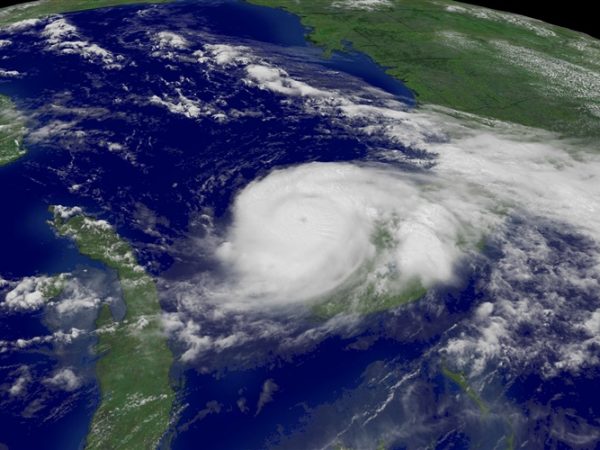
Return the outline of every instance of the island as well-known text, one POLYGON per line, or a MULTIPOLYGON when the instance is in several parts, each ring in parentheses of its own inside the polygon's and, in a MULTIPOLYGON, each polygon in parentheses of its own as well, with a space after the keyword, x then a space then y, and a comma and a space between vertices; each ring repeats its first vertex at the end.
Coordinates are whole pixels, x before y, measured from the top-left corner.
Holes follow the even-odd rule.
POLYGON ((102 305, 97 321, 98 342, 96 351, 98 358, 96 370, 101 394, 100 403, 94 415, 86 445, 86 449, 107 449, 111 448, 144 449, 156 448, 168 429, 175 396, 170 380, 169 373, 173 358, 161 325, 161 311, 155 282, 138 263, 132 247, 120 237, 106 221, 89 217, 78 207, 69 208, 58 205, 50 208, 53 217, 51 224, 59 235, 72 239, 81 254, 100 262, 117 273, 126 309, 124 317, 116 319, 107 304, 102 305))

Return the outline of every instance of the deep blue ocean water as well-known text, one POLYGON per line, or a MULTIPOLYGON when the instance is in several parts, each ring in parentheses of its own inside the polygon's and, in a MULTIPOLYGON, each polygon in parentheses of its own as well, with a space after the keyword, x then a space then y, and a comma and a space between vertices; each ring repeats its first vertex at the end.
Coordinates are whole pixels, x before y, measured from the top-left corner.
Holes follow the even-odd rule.
MULTIPOLYGON (((229 222, 229 208, 236 193, 248 183, 275 168, 307 162, 368 160, 382 143, 376 135, 367 139, 343 124, 304 111, 300 102, 283 102, 277 94, 244 84, 237 70, 208 72, 194 60, 176 62, 152 55, 152 35, 160 31, 177 31, 196 48, 207 42, 243 45, 270 57, 296 77, 326 84, 329 70, 339 73, 334 82, 349 90, 367 85, 382 89, 412 108, 415 102, 411 92, 365 56, 353 53, 324 58, 320 50, 307 44, 299 19, 284 12, 235 2, 180 2, 158 6, 130 6, 64 15, 87 40, 124 57, 121 70, 112 70, 74 55, 60 55, 48 50, 40 34, 43 24, 13 37, 0 31, 0 37, 13 40, 1 66, 24 73, 24 77, 0 81, 0 92, 11 97, 28 118, 27 155, 13 164, 0 168, 0 197, 4 220, 0 221, 0 276, 14 281, 25 276, 78 271, 87 266, 103 271, 102 266, 80 255, 70 241, 58 238, 47 223, 49 204, 77 205, 111 223, 133 246, 150 273, 177 281, 203 264, 180 251, 201 215, 208 211, 221 228, 229 222), (224 123, 207 118, 191 119, 148 101, 153 95, 176 97, 178 91, 205 104, 225 100, 228 110, 257 111, 224 123), (45 136, 38 131, 59 123, 69 123, 67 131, 45 136), (121 144, 121 150, 109 150, 109 143, 121 144)), ((480 300, 479 282, 487 276, 487 267, 465 270, 465 282, 460 288, 439 294, 445 303, 443 310, 433 301, 418 302, 397 313, 372 317, 355 335, 328 337, 305 353, 270 356, 247 367, 224 362, 207 373, 195 366, 175 365, 173 372, 182 409, 170 433, 172 448, 259 449, 275 446, 303 449, 317 447, 320 437, 342 428, 376 399, 385 400, 392 385, 408 374, 415 373, 397 408, 365 429, 383 438, 386 428, 419 417, 423 425, 394 448, 491 448, 505 436, 524 432, 506 416, 514 405, 530 405, 532 393, 544 383, 533 374, 525 374, 509 386, 491 390, 486 399, 498 409, 500 418, 477 419, 477 408, 467 400, 456 400, 461 390, 438 373, 433 348, 480 300), (258 411, 260 392, 268 379, 277 385, 273 400, 258 411), (236 405, 244 397, 246 410, 236 405)), ((48 345, 0 354, 0 384, 8 385, 22 365, 30 367, 32 381, 26 398, 0 397, 0 442, 12 449, 81 449, 99 394, 93 377, 75 392, 52 391, 40 381, 66 360, 48 345)), ((0 341, 51 334, 54 330, 41 313, 1 313, 0 341)), ((564 409, 583 409, 585 417, 597 417, 597 403, 576 394, 564 400, 564 409)), ((573 392, 574 375, 564 375, 548 392, 573 392)), ((531 434, 548 433, 553 421, 538 424, 531 434)), ((387 141, 385 145, 410 157, 412 150, 387 141)), ((78 364, 88 370, 94 364, 82 355, 78 364)), ((580 386, 586 392, 596 393, 592 382, 580 386)))

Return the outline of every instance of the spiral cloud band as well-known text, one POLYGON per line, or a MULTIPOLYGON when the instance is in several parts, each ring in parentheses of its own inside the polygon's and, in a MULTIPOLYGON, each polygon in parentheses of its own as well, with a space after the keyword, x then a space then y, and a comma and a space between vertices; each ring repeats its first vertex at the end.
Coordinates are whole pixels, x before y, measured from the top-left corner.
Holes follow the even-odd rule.
POLYGON ((337 163, 313 163, 273 172, 263 179, 251 184, 239 194, 234 207, 234 224, 227 241, 219 247, 218 256, 232 267, 241 284, 248 287, 247 297, 291 302, 321 297, 347 282, 354 275, 361 273, 373 281, 377 289, 387 289, 392 280, 400 289, 403 282, 417 280, 425 286, 452 279, 453 265, 462 252, 458 245, 458 236, 466 236, 468 227, 454 211, 464 211, 470 207, 458 198, 445 198, 436 186, 425 181, 420 175, 379 168, 337 163))

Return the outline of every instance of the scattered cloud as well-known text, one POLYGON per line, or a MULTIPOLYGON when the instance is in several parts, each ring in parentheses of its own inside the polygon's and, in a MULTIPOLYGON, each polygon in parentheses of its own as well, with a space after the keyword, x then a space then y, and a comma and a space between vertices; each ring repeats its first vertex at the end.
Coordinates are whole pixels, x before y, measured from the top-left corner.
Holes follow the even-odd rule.
POLYGON ((344 9, 359 9, 369 11, 385 7, 391 7, 392 3, 388 0, 337 0, 332 3, 333 7, 344 9))
POLYGON ((257 404, 255 416, 259 415, 267 404, 273 401, 274 394, 281 388, 275 383, 273 379, 267 379, 264 383, 257 404))
POLYGON ((5 295, 5 301, 1 304, 3 307, 13 311, 24 310, 36 310, 43 306, 49 299, 44 292, 53 285, 55 280, 51 277, 41 276, 39 277, 27 277, 23 279, 10 291, 5 295))
POLYGON ((159 48, 175 48, 179 49, 186 48, 188 44, 187 40, 182 36, 173 32, 166 31, 158 32, 155 37, 155 41, 159 48))
POLYGON ((49 385, 57 389, 68 391, 73 391, 80 387, 81 383, 82 383, 81 378, 77 376, 71 368, 64 368, 57 371, 50 377, 45 379, 44 382, 49 385))
POLYGON ((102 63, 105 68, 114 69, 122 68, 120 63, 125 59, 120 55, 114 55, 109 51, 95 44, 81 38, 78 29, 64 18, 59 17, 46 25, 42 33, 48 45, 48 50, 64 54, 76 54, 89 61, 102 63))
POLYGON ((15 70, 7 70, 0 68, 0 77, 7 78, 18 78, 22 76, 23 75, 19 72, 15 70))
POLYGON ((168 109, 172 113, 181 115, 191 119, 199 118, 203 113, 200 103, 189 98, 183 95, 179 89, 177 99, 167 99, 154 95, 150 99, 150 103, 162 106, 168 109))
MULTIPOLYGON (((89 333, 84 330, 76 328, 72 328, 65 331, 60 330, 48 335, 40 336, 36 336, 28 339, 20 338, 13 341, 4 340, 0 340, 0 354, 9 351, 22 350, 34 346, 53 343, 62 344, 70 344, 78 338, 89 333)), ((98 333, 104 332, 106 330, 99 329, 98 333)))
MULTIPOLYGON (((33 27, 42 22, 41 19, 26 19, 24 20, 20 21, 10 24, 2 29, 11 32, 22 32, 27 29, 33 27)), ((10 8, 7 8, 3 10, 8 13, 10 8)), ((16 5, 19 6, 25 6, 23 5, 16 5)), ((28 5, 32 5, 29 2, 28 5)))
POLYGON ((226 67, 241 65, 247 65, 256 58, 249 47, 245 46, 222 44, 205 44, 202 50, 196 50, 193 54, 199 62, 206 63, 210 62, 219 66, 226 67))
POLYGON ((584 367, 597 365, 600 361, 597 349, 600 344, 600 307, 597 293, 600 289, 600 276, 598 272, 598 246, 571 230, 553 228, 552 224, 522 222, 506 225, 507 229, 493 238, 502 254, 500 259, 493 262, 490 275, 479 281, 485 299, 459 329, 459 334, 451 338, 441 351, 449 361, 472 376, 480 376, 491 368, 503 367, 510 372, 520 373, 528 367, 538 367, 544 376, 553 376, 564 370, 577 371, 584 367))
POLYGON ((18 397, 24 395, 26 391, 28 385, 32 380, 29 370, 27 366, 21 366, 18 371, 18 375, 17 377, 8 390, 9 395, 12 397, 18 397))

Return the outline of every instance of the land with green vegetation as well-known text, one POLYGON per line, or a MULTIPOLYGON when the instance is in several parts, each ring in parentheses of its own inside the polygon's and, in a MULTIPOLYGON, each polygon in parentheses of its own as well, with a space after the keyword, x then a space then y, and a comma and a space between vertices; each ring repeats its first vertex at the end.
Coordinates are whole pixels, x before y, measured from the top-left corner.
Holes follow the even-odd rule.
POLYGON ((316 318, 322 320, 326 320, 338 314, 352 312, 360 314, 370 314, 395 308, 420 299, 428 292, 418 280, 414 280, 405 284, 395 292, 393 289, 387 289, 382 292, 378 292, 374 283, 363 282, 365 280, 359 279, 363 281, 358 281, 349 286, 345 286, 337 290, 334 294, 319 302, 314 306, 312 311, 316 318))
MULTIPOLYGON (((472 402, 476 405, 483 416, 487 416, 490 412, 490 408, 488 405, 475 390, 471 385, 463 373, 453 371, 442 365, 441 371, 444 377, 453 383, 463 392, 467 395, 472 402)), ((506 450, 513 450, 515 443, 515 435, 509 419, 505 420, 505 426, 508 433, 504 437, 504 441, 506 445, 506 450)))
POLYGON ((464 375, 461 373, 452 371, 446 367, 442 367, 442 374, 448 379, 458 386, 473 402, 479 409, 483 414, 489 414, 489 408, 485 402, 481 398, 477 393, 471 386, 464 375))
POLYGON ((0 166, 8 164, 14 161, 24 155, 25 151, 22 146, 24 130, 24 125, 22 120, 15 109, 14 105, 11 100, 7 97, 0 95, 0 166))
POLYGON ((394 251, 397 244, 386 223, 382 222, 377 225, 371 236, 371 241, 375 249, 376 254, 374 260, 368 262, 331 294, 319 300, 313 307, 312 311, 315 317, 320 320, 326 320, 342 313, 370 314, 388 310, 421 299, 428 291, 417 277, 407 280, 399 280, 397 274, 389 273, 375 275, 377 262, 388 257, 388 251, 394 251))
POLYGON ((169 372, 173 358, 160 324, 160 307, 155 283, 139 264, 130 245, 117 235, 107 222, 87 217, 77 208, 52 207, 53 219, 52 224, 60 235, 71 238, 81 253, 116 271, 121 285, 126 312, 121 320, 114 318, 108 305, 102 307, 96 323, 99 337, 97 371, 101 394, 100 404, 94 416, 87 439, 86 449, 155 449, 168 428, 174 400, 174 392, 170 383, 169 372))
POLYGON ((47 300, 51 300, 59 296, 63 292, 65 285, 65 283, 68 278, 69 274, 62 273, 62 274, 55 275, 45 280, 41 284, 40 289, 43 297, 47 300))
POLYGON ((299 16, 309 31, 309 39, 329 52, 359 51, 366 54, 414 91, 419 103, 440 106, 489 118, 550 130, 566 137, 581 138, 595 142, 600 135, 600 41, 579 33, 524 17, 446 0, 393 0, 367 3, 354 0, 249 0, 253 4, 281 8, 299 16))
POLYGON ((0 11, 0 26, 8 25, 14 23, 24 20, 38 18, 54 14, 94 9, 129 4, 158 3, 166 3, 173 0, 40 0, 34 2, 26 3, 5 8, 0 11))

